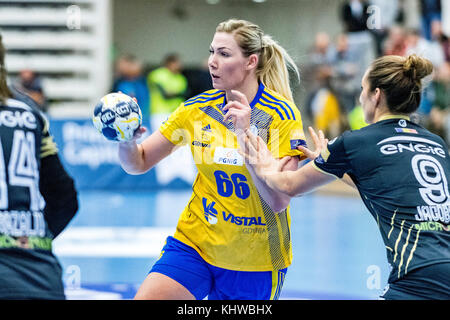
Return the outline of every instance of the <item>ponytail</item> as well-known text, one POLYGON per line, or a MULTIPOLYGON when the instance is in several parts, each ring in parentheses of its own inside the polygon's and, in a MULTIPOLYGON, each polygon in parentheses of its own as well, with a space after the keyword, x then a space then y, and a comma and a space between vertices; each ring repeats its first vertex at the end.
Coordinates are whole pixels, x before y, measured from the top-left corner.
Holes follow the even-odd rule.
POLYGON ((216 27, 216 32, 224 32, 233 34, 244 55, 248 57, 252 54, 259 54, 259 63, 256 72, 258 79, 269 89, 281 95, 288 100, 293 102, 293 98, 289 78, 289 68, 294 72, 298 80, 300 79, 299 71, 295 63, 283 47, 282 47, 268 35, 265 35, 260 27, 250 22, 242 20, 231 19, 221 23, 216 27))
POLYGON ((414 54, 406 57, 391 55, 380 57, 373 62, 369 69, 368 76, 368 80, 370 84, 370 92, 378 88, 383 91, 386 97, 388 107, 390 111, 396 113, 409 114, 417 110, 420 104, 422 87, 422 79, 431 74, 433 70, 433 64, 428 60, 414 54))
POLYGON ((267 87, 293 102, 293 98, 289 78, 289 69, 291 69, 295 74, 299 81, 300 77, 298 69, 295 63, 283 47, 281 46, 268 35, 264 35, 262 38, 262 50, 260 55, 259 64, 257 71, 257 76, 267 87))
POLYGON ((5 103, 7 98, 10 98, 12 95, 7 85, 7 72, 5 66, 4 60, 5 56, 5 49, 2 42, 2 37, 0 34, 0 102, 5 103))

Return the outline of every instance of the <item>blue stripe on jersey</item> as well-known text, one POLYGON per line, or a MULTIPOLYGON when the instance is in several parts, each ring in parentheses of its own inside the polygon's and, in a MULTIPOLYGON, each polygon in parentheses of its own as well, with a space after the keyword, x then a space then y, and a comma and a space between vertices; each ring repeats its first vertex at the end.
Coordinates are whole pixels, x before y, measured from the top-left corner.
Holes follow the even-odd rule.
POLYGON ((253 110, 253 108, 260 99, 262 94, 264 91, 265 87, 262 82, 258 84, 259 85, 257 93, 253 99, 250 103, 250 106, 253 110))
POLYGON ((187 103, 189 103, 199 99, 208 98, 215 95, 225 93, 222 91, 215 91, 210 93, 204 92, 188 99, 184 102, 187 103))
POLYGON ((278 105, 284 110, 286 114, 288 119, 291 119, 287 111, 284 107, 284 106, 288 108, 292 117, 293 120, 296 120, 294 113, 292 109, 289 105, 289 104, 282 100, 278 99, 266 92, 263 92, 263 97, 261 98, 265 100, 264 101, 272 103, 278 105), (267 99, 268 98, 269 98, 275 101, 271 101, 267 99), (267 96, 267 98, 266 97, 264 96, 267 96))
POLYGON ((211 106, 207 106, 198 108, 209 116, 217 121, 223 125, 228 129, 234 132, 234 126, 232 122, 224 123, 223 120, 223 114, 211 106))
POLYGON ((261 102, 261 100, 264 100, 262 99, 260 99, 260 101, 257 103, 261 104, 261 105, 269 108, 276 111, 280 117, 282 121, 283 119, 284 121, 284 117, 283 116, 277 107, 272 106, 261 102))
POLYGON ((184 106, 187 106, 192 105, 196 103, 201 103, 216 100, 220 98, 225 97, 225 93, 220 94, 222 95, 211 97, 212 98, 204 97, 199 97, 194 100, 190 101, 186 101, 184 104, 184 106))

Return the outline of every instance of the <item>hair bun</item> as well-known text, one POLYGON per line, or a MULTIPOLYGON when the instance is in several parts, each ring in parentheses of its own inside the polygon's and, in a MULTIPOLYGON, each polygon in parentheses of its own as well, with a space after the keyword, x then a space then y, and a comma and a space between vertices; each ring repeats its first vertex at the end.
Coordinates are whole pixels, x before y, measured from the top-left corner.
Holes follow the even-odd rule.
POLYGON ((414 54, 407 57, 404 63, 403 67, 405 75, 409 77, 415 81, 419 81, 433 72, 433 64, 429 60, 414 54))

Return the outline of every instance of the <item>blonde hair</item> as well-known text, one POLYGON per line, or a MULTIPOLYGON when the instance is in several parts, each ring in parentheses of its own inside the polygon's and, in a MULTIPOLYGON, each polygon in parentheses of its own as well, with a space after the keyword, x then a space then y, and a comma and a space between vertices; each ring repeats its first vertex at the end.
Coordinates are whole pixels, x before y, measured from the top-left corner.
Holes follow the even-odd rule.
POLYGON ((5 68, 4 57, 5 59, 5 53, 6 51, 4 47, 2 41, 2 37, 0 33, 0 102, 5 103, 6 99, 12 96, 11 92, 8 87, 7 84, 7 72, 5 68))
POLYGON ((279 45, 271 36, 265 34, 259 26, 248 21, 234 19, 230 19, 219 24, 216 29, 216 32, 224 32, 233 34, 236 41, 242 50, 243 54, 248 57, 252 54, 259 54, 259 62, 256 71, 256 75, 261 82, 268 88, 276 92, 285 98, 293 102, 293 98, 289 78, 289 68, 293 71, 298 79, 300 79, 298 68, 293 60, 289 55, 284 48, 279 45))
POLYGON ((433 72, 433 64, 428 60, 414 54, 407 57, 391 55, 383 56, 375 60, 370 66, 367 78, 370 85, 370 92, 378 88, 383 91, 386 97, 388 107, 391 112, 405 114, 409 114, 417 110, 420 104, 422 87, 422 79, 429 75, 433 72))

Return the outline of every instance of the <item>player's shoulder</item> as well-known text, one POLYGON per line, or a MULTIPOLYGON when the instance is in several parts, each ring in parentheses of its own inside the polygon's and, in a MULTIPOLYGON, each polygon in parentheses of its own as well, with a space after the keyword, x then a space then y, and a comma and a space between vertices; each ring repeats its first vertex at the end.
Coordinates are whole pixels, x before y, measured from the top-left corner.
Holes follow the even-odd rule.
POLYGON ((12 94, 12 96, 7 102, 6 107, 14 108, 15 109, 19 109, 30 112, 40 121, 43 122, 47 121, 47 120, 39 107, 35 101, 30 97, 13 86, 9 87, 12 94))
POLYGON ((199 107, 216 103, 220 103, 224 101, 225 96, 225 92, 223 90, 211 89, 187 99, 183 104, 184 107, 192 108, 196 108, 199 107))
POLYGON ((285 120, 301 120, 300 112, 294 102, 287 99, 278 93, 266 87, 265 87, 261 94, 259 98, 258 105, 259 106, 268 112, 274 115, 274 118, 282 121, 285 120))
POLYGON ((368 147, 372 146, 371 141, 376 141, 376 128, 373 127, 373 125, 368 125, 368 126, 353 130, 346 130, 338 136, 333 138, 334 137, 329 137, 330 140, 329 145, 334 145, 334 147, 341 146, 339 147, 343 148, 348 151, 351 150, 356 149, 360 150, 361 148, 368 147))

